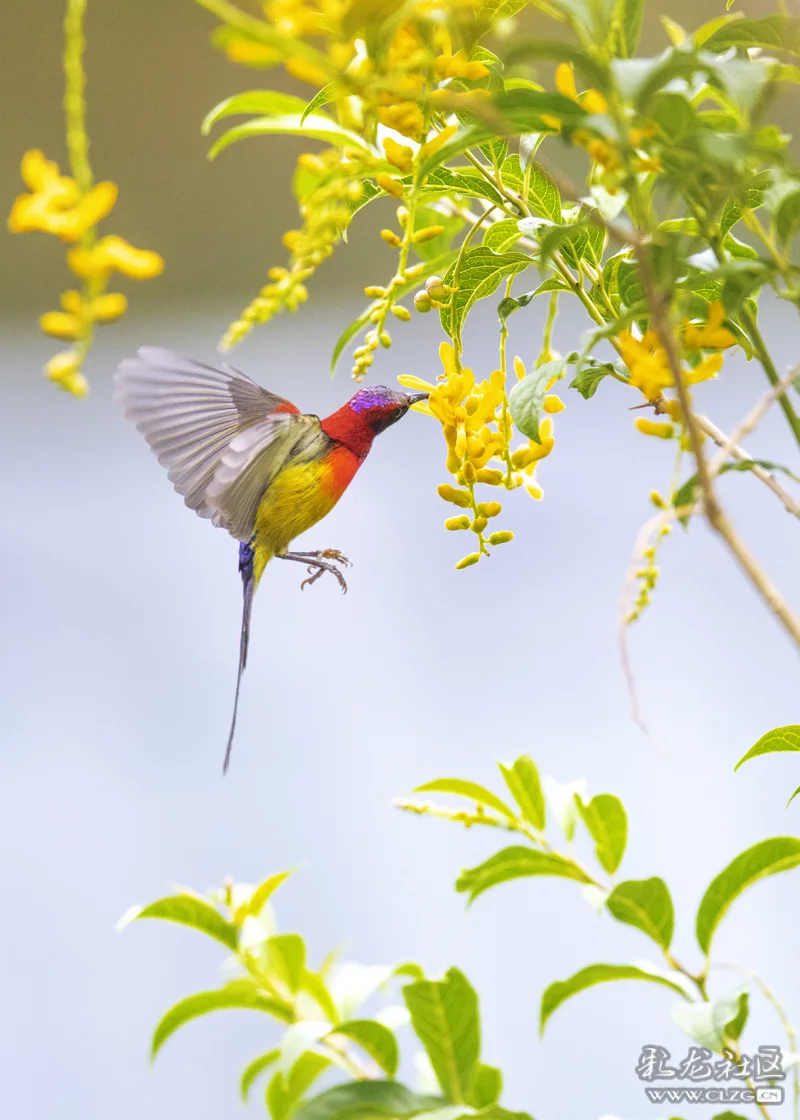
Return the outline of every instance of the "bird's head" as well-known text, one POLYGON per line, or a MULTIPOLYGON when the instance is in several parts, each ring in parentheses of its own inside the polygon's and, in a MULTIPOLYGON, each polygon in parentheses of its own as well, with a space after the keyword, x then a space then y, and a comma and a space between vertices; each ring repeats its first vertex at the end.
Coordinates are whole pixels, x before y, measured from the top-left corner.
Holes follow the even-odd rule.
POLYGON ((346 406, 371 428, 374 434, 378 434, 395 423, 408 412, 411 405, 427 398, 427 393, 408 394, 396 391, 384 386, 371 386, 360 389, 351 399, 346 406))

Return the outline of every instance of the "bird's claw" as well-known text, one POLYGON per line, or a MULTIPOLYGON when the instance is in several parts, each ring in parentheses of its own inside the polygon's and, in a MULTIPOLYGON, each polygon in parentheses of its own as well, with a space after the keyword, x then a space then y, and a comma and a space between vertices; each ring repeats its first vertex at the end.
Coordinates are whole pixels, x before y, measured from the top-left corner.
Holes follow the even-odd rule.
POLYGON ((344 594, 348 591, 347 584, 341 571, 334 565, 352 566, 352 562, 342 553, 335 549, 326 549, 306 553, 292 552, 280 554, 282 559, 289 559, 306 564, 309 575, 301 584, 301 590, 317 581, 325 572, 329 572, 335 576, 344 594))
POLYGON ((352 566, 352 562, 340 550, 334 549, 323 549, 317 555, 323 559, 329 559, 341 564, 346 567, 352 566))
MULTIPOLYGON (((321 559, 310 562, 307 570, 310 575, 300 584, 303 591, 306 585, 311 585, 319 579, 325 572, 329 572, 335 576, 340 586, 343 593, 347 593, 347 584, 341 571, 332 563, 328 563, 321 559)), ((320 557, 326 555, 332 550, 328 550, 324 553, 320 553, 320 557)))

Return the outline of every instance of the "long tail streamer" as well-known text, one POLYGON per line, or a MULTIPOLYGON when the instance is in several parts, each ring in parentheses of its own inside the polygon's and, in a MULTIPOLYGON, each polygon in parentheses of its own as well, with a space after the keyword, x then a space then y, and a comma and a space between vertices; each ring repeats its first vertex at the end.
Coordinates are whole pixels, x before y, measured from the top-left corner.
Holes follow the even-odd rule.
POLYGON ((243 608, 238 671, 232 720, 223 765, 223 774, 227 773, 230 761, 235 731, 241 682, 246 665, 249 641, 250 623, 254 593, 254 552, 249 542, 241 542, 239 548, 239 570, 242 576, 243 592, 243 608))

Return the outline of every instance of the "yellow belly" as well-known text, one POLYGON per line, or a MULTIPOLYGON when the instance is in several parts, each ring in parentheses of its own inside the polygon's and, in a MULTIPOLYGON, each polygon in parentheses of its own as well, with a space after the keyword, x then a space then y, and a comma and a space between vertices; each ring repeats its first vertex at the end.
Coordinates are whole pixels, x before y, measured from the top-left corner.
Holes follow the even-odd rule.
POLYGON ((260 578, 266 565, 272 557, 287 551, 291 541, 314 525, 332 510, 340 496, 329 484, 328 471, 324 465, 317 462, 297 464, 282 471, 266 492, 257 512, 255 524, 255 572, 256 583, 260 578))

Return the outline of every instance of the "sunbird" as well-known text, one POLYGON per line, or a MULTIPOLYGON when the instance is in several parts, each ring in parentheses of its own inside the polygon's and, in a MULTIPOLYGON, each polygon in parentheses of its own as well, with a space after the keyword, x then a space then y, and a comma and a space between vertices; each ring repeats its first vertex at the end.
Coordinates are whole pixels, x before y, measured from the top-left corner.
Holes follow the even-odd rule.
POLYGON ((222 771, 227 773, 233 744, 242 675, 246 666, 253 598, 267 564, 274 558, 304 563, 309 571, 301 589, 327 572, 334 574, 343 592, 348 588, 339 566, 349 566, 350 560, 335 548, 301 553, 289 550, 291 541, 325 517, 338 502, 369 453, 375 437, 403 417, 413 404, 428 397, 427 393, 404 394, 381 385, 360 389, 345 405, 324 419, 300 412, 294 404, 260 386, 247 375, 227 365, 214 367, 165 349, 142 346, 135 357, 121 361, 114 376, 114 399, 147 441, 189 509, 229 532, 239 543, 239 569, 244 589, 238 672, 232 718, 222 771))

